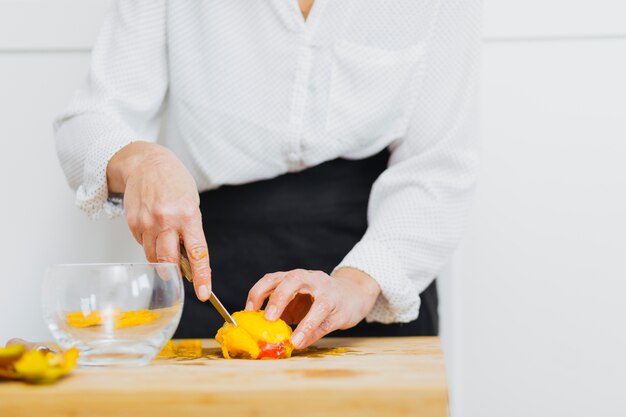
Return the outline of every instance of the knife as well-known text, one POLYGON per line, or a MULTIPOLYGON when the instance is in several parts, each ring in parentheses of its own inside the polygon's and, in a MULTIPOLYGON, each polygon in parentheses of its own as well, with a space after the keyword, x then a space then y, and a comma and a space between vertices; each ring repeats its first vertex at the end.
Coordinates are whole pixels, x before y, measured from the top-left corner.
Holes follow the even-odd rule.
MULTIPOLYGON (((236 321, 232 317, 227 310, 211 290, 209 301, 223 318, 226 322, 237 326, 236 321)), ((180 265, 181 271, 184 277, 190 282, 192 282, 192 275, 190 262, 186 251, 184 245, 180 244, 180 255, 181 253, 180 265)))

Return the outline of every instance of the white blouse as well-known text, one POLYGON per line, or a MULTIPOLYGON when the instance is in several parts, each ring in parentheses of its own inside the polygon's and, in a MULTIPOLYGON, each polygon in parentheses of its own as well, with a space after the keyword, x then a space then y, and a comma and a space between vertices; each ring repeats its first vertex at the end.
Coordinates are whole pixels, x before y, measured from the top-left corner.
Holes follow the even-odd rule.
POLYGON ((122 213, 120 207, 107 198, 106 163, 120 148, 136 140, 157 140, 163 114, 165 145, 174 151, 194 176, 200 192, 227 184, 242 184, 300 170, 337 158, 363 159, 389 146, 392 153, 389 166, 373 185, 368 211, 369 227, 364 237, 337 267, 350 266, 370 274, 383 290, 367 320, 383 322, 406 322, 417 318, 420 302, 419 296, 446 263, 460 237, 476 171, 477 69, 479 54, 480 1, 474 0, 316 0, 306 22, 295 0, 230 1, 188 0, 118 0, 102 29, 92 53, 90 75, 55 123, 58 154, 70 185, 77 190, 77 203, 93 218, 103 211, 112 216, 122 213))

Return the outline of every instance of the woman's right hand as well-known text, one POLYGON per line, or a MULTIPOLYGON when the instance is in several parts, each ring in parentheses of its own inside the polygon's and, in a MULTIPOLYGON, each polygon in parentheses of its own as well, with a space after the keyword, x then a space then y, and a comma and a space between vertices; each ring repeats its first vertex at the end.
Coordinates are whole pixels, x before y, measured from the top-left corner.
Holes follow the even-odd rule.
POLYGON ((178 264, 180 257, 180 240, 184 243, 191 263, 194 287, 199 300, 205 301, 209 298, 211 287, 211 272, 207 245, 203 230, 197 187, 193 178, 178 158, 166 148, 157 144, 145 142, 133 142, 120 150, 110 160, 107 167, 107 180, 110 193, 124 193, 124 208, 131 233, 142 246, 149 262, 170 262, 178 264))

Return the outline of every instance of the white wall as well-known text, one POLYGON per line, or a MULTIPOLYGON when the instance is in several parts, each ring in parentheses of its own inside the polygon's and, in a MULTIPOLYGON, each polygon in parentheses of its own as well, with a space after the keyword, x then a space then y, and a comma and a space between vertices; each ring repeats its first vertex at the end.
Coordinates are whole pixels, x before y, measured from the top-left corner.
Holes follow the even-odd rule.
POLYGON ((624 327, 626 282, 626 219, 626 39, 608 42, 586 41, 507 44, 487 44, 484 61, 483 140, 483 166, 470 231, 455 266, 455 278, 462 293, 462 303, 455 312, 462 316, 462 397, 459 401, 468 416, 626 416, 624 389, 626 379, 626 332, 624 327))
POLYGON ((468 235, 453 264, 455 340, 461 342, 449 349, 454 359, 453 407, 454 417, 599 416, 626 416, 626 332, 625 328, 626 256, 626 1, 595 1, 535 0, 527 2, 494 0, 486 2, 482 116, 483 136, 482 171, 468 235))
POLYGON ((57 263, 121 261, 140 260, 144 257, 127 230, 124 220, 92 223, 73 205, 73 194, 67 186, 55 153, 51 126, 54 117, 66 103, 70 94, 84 77, 88 67, 88 49, 81 49, 92 43, 104 11, 101 2, 92 0, 58 1, 0 1, 0 170, 2 200, 0 215, 2 274, 0 280, 0 346, 9 338, 17 336, 37 340, 50 338, 41 318, 40 301, 40 288, 46 266, 57 263))
MULTIPOLYGON (((453 417, 581 416, 625 416, 626 406, 620 399, 626 380, 625 304, 620 300, 626 292, 626 264, 621 261, 626 250, 626 163, 626 9, 624 0, 486 0, 483 87, 483 169, 467 238, 442 282, 443 334, 449 371, 453 417)), ((89 223, 76 208, 55 156, 50 122, 87 71, 88 51, 109 0, 0 0, 0 140, 3 146, 0 158, 3 200, 0 222, 4 272, 0 282, 0 343, 13 335, 40 340, 49 337, 40 319, 39 289, 46 264, 63 262, 141 260, 142 255, 127 231, 124 221, 89 223)))

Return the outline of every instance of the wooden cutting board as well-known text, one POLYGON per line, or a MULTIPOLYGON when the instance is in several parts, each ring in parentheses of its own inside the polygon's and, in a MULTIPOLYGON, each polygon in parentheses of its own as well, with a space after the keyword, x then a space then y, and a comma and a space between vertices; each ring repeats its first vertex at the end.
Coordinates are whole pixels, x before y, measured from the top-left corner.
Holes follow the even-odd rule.
POLYGON ((119 415, 159 417, 230 416, 286 417, 291 416, 404 416, 447 417, 447 389, 442 351, 438 337, 408 337, 404 338, 329 338, 321 340, 314 348, 300 356, 284 360, 225 360, 220 357, 214 340, 203 341, 203 357, 198 359, 157 359, 148 366, 139 368, 80 368, 64 380, 49 386, 31 386, 16 382, 0 383, 0 416, 86 416, 90 417, 119 415), (332 348, 346 348, 344 352, 332 348))

